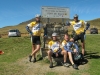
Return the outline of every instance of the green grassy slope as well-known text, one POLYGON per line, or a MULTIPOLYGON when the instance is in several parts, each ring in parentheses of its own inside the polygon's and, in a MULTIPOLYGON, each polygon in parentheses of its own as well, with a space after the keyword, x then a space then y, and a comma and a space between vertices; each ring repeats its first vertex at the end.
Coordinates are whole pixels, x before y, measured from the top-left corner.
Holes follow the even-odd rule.
MULTIPOLYGON (((0 50, 4 50, 2 51, 6 52, 2 55, 0 55, 0 75, 21 75, 22 73, 21 74, 23 66, 19 65, 20 64, 15 65, 14 63, 15 63, 19 60, 29 55, 31 51, 31 47, 30 38, 26 37, 14 37, 10 38, 0 38, 0 50)), ((100 52, 99 48, 100 50, 100 35, 87 35, 86 42, 86 49, 87 53, 86 58, 88 58, 88 63, 87 63, 89 66, 85 68, 90 68, 87 70, 81 70, 72 72, 72 75, 81 75, 81 73, 84 74, 85 72, 90 74, 88 75, 100 75, 100 52)))

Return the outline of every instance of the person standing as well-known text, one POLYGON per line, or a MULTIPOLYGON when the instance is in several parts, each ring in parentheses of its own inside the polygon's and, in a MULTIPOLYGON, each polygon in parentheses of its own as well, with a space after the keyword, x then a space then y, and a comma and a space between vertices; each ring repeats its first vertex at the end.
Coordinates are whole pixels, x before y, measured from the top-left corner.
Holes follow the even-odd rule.
POLYGON ((29 60, 31 63, 32 57, 34 57, 33 62, 36 62, 36 53, 40 50, 41 42, 40 38, 42 30, 43 30, 43 26, 41 22, 41 15, 37 14, 35 17, 35 21, 34 21, 30 23, 26 26, 26 30, 28 31, 31 36, 32 48, 32 52, 30 56, 29 54, 29 60), (33 30, 30 29, 31 27, 32 29, 33 30))
POLYGON ((85 33, 88 28, 89 28, 90 24, 82 20, 80 20, 78 19, 78 15, 76 13, 74 16, 74 21, 67 22, 67 26, 68 26, 72 25, 74 30, 76 34, 71 40, 72 41, 74 41, 81 40, 82 52, 83 56, 85 53, 85 40, 84 36, 85 38, 85 33), (85 27, 86 24, 86 29, 85 27))

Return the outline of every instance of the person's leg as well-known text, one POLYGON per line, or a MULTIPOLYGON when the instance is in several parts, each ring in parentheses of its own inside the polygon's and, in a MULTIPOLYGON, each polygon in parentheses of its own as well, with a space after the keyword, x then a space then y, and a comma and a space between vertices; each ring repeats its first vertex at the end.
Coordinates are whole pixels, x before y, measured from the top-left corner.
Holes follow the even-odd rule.
POLYGON ((49 61, 52 62, 52 54, 53 54, 51 50, 50 50, 47 52, 49 61))
POLYGON ((35 45, 33 43, 32 48, 32 52, 30 56, 29 54, 29 60, 31 63, 32 56, 35 57, 35 55, 32 55, 32 54, 35 49, 35 45))
POLYGON ((67 51, 64 50, 60 53, 62 54, 64 58, 64 62, 66 62, 67 58, 67 51))
POLYGON ((84 56, 85 50, 85 45, 84 34, 79 34, 81 35, 77 35, 72 39, 75 41, 81 40, 82 53, 84 56))
POLYGON ((63 66, 68 67, 71 65, 68 63, 67 62, 67 51, 64 50, 60 53, 62 54, 64 58, 64 62, 63 66))
POLYGON ((82 53, 84 56, 85 52, 85 42, 84 40, 81 44, 82 48, 82 53))
MULTIPOLYGON (((36 53, 40 50, 40 45, 36 45, 36 47, 35 50, 33 50, 32 54, 31 55, 35 56, 36 53)), ((33 49, 34 49, 34 48, 33 49)))
POLYGON ((72 65, 74 64, 73 57, 72 58, 72 53, 70 52, 68 52, 69 59, 72 65))
POLYGON ((29 54, 29 59, 30 63, 33 55, 34 59, 36 57, 35 53, 34 55, 32 54, 34 51, 36 47, 35 48, 36 39, 35 41, 36 37, 34 36, 31 37, 32 47, 32 52, 30 56, 29 54))
POLYGON ((33 62, 36 62, 36 54, 40 49, 40 45, 36 45, 36 47, 34 51, 33 51, 31 55, 35 57, 34 58, 33 62))
POLYGON ((69 52, 68 51, 69 59, 74 69, 78 69, 78 66, 74 63, 73 59, 72 54, 73 53, 69 52))
POLYGON ((35 58, 37 56, 33 55, 32 54, 34 51, 36 47, 34 46, 36 45, 32 45, 32 51, 31 56, 33 56, 35 58))
POLYGON ((50 50, 46 53, 48 54, 48 58, 50 62, 50 66, 48 67, 52 68, 53 67, 52 56, 53 54, 51 50, 50 50))
POLYGON ((36 54, 40 49, 41 45, 40 36, 33 36, 33 40, 32 38, 33 44, 35 44, 35 47, 33 47, 33 50, 31 55, 35 57, 34 58, 33 62, 36 62, 36 54))
POLYGON ((82 34, 81 37, 81 41, 82 53, 84 56, 85 52, 85 45, 84 34, 82 34))

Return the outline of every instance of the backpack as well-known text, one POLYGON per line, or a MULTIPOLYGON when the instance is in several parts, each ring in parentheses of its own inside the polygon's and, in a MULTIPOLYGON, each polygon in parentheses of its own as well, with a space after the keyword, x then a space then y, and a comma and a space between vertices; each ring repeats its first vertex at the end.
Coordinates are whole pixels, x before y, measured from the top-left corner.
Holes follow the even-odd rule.
POLYGON ((83 57, 82 53, 78 53, 80 52, 76 53, 73 53, 73 59, 75 63, 79 65, 80 64, 82 64, 83 58, 83 57))

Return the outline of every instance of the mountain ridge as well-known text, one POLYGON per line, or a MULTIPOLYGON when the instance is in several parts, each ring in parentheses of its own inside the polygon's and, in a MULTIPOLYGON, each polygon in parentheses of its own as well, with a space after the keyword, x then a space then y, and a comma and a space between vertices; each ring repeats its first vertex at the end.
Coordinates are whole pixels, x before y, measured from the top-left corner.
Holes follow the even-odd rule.
MULTIPOLYGON (((10 28, 11 29, 18 29, 22 32, 20 33, 27 33, 26 29, 25 28, 26 25, 35 20, 35 18, 33 18, 27 21, 22 22, 17 25, 13 26, 8 26, 1 28, 0 29, 0 34, 7 34, 10 28)), ((98 19, 94 19, 86 22, 89 22, 92 28, 94 26, 95 27, 99 27, 100 25, 100 18, 96 18, 98 19)), ((58 19, 54 18, 56 19, 50 19, 50 23, 55 23, 53 22, 61 23, 62 21, 62 19, 58 19)), ((43 23, 47 23, 48 19, 47 18, 43 18, 45 19, 42 19, 43 23)), ((65 19, 63 20, 65 24, 66 22, 66 20, 68 20, 68 21, 73 19, 65 19)))

